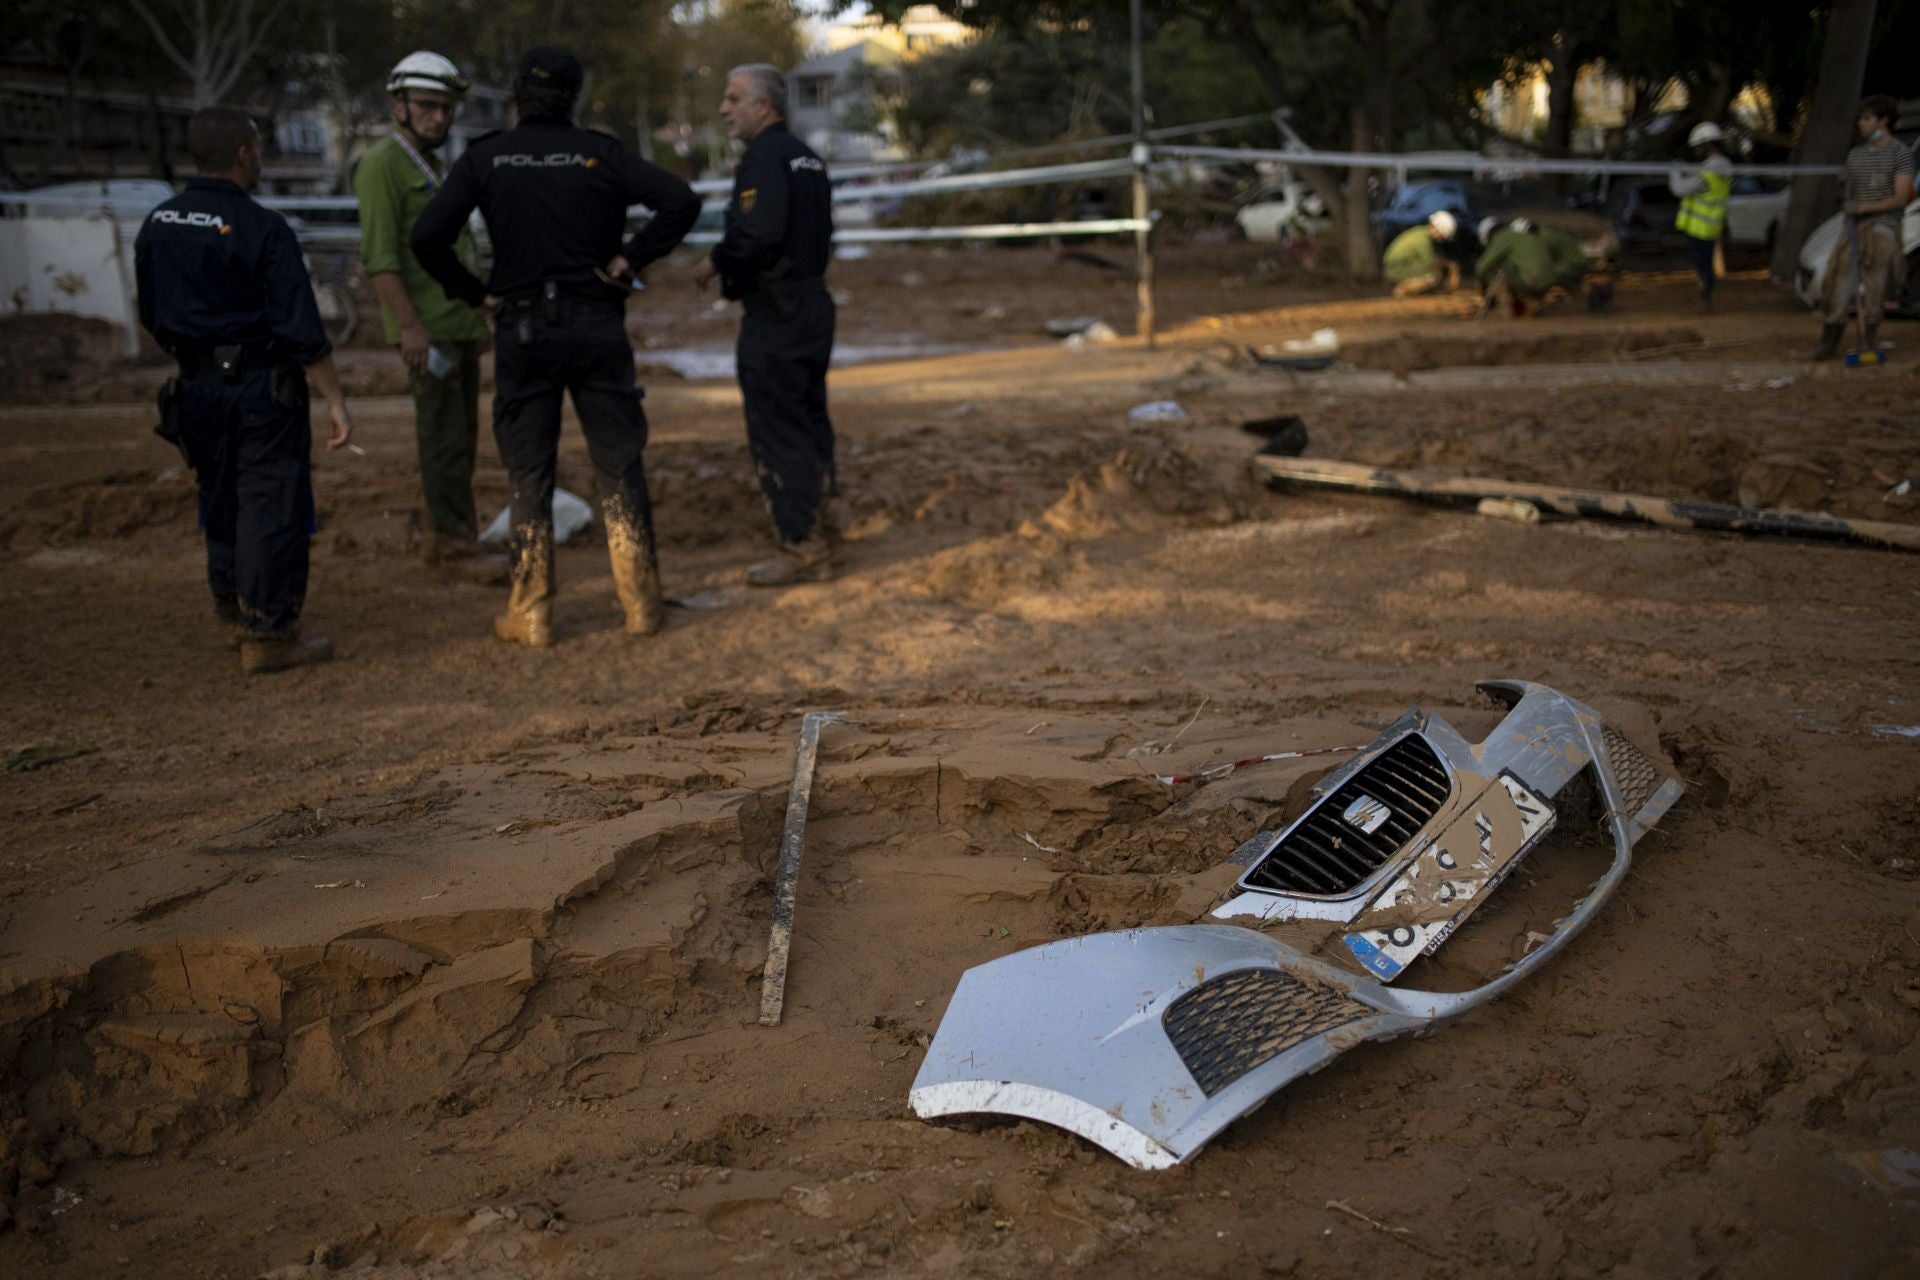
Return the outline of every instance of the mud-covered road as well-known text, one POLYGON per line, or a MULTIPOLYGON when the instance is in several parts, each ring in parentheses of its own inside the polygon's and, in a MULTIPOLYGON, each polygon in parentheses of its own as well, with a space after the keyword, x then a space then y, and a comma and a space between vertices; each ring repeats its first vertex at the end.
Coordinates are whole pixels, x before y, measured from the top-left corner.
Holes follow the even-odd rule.
MULTIPOLYGON (((651 641, 624 635, 598 535, 561 551, 556 648, 513 651, 490 637, 497 591, 447 581, 422 564, 407 401, 359 400, 361 456, 320 456, 309 629, 336 637, 336 663, 245 680, 206 606, 190 481, 150 435, 143 370, 93 369, 57 389, 67 403, 0 408, 0 746, 16 763, 0 796, 0 1274, 126 1276, 1141 1275, 1896 1276, 1920 1266, 1920 558, 1899 552, 1575 521, 1526 524, 1384 498, 1274 492, 1253 480, 1243 419, 1300 414, 1317 456, 1914 522, 1892 487, 1920 471, 1920 325, 1888 325, 1901 359, 1880 371, 1803 364, 1813 325, 1761 281, 1730 280, 1720 315, 1691 315, 1679 276, 1629 276, 1614 316, 1472 323, 1448 300, 1394 302, 1247 284, 1244 250, 1171 256, 1160 349, 1046 346, 1041 321, 1085 312, 1129 328, 1131 281, 1045 252, 884 256, 836 268, 847 341, 909 339, 998 350, 841 370, 831 383, 849 522, 837 581, 762 594, 739 584, 766 537, 729 383, 650 377, 651 467, 667 590, 691 599, 651 641), (1600 708, 1688 785, 1598 922, 1541 976, 1430 1038, 1362 1048, 1283 1092, 1181 1169, 1139 1173, 1074 1137, 1028 1123, 922 1124, 905 1094, 959 973, 1017 948, 1100 929, 1192 920, 1233 848, 1294 812, 1325 759, 1271 765, 1177 792, 1150 778, 1256 753, 1361 742, 1415 704, 1480 734, 1499 718, 1473 682, 1497 675, 1543 681, 1600 708), (801 715, 846 710, 823 737, 783 1025, 755 1025, 777 841, 801 715), (1245 353, 1331 325, 1345 342, 1340 366, 1313 376, 1263 370, 1245 353), (1129 421, 1129 407, 1171 398, 1186 421, 1129 421)), ((1592 850, 1569 838, 1410 980, 1444 985, 1517 956, 1568 907, 1564 873, 1592 850)), ((662 276, 633 324, 652 349, 725 346, 733 320, 662 276)), ((569 427, 560 484, 591 494, 585 447, 569 427)), ((393 388, 382 354, 349 353, 361 388, 393 388)), ((484 443, 480 505, 498 509, 505 477, 484 443)))

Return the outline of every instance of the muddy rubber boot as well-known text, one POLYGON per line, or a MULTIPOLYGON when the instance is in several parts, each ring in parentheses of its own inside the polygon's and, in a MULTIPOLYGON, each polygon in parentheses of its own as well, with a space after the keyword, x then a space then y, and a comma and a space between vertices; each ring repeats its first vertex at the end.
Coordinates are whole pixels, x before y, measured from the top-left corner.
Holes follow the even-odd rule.
POLYGON ((551 619, 555 579, 551 525, 539 522, 529 522, 516 530, 513 553, 514 560, 507 611, 494 620, 494 633, 501 641, 536 648, 550 647, 553 643, 551 619))
POLYGON ((1823 324, 1819 342, 1812 354, 1811 358, 1816 361, 1822 361, 1834 358, 1838 353, 1839 346, 1845 327, 1840 324, 1823 324))
POLYGON ((295 634, 282 637, 250 635, 239 644, 243 674, 252 675, 265 674, 300 666, 329 661, 335 656, 331 639, 323 637, 304 638, 295 634))
POLYGON ((801 543, 781 543, 777 555, 748 567, 745 580, 752 587, 774 587, 829 580, 832 576, 831 547, 825 538, 817 534, 801 543))
POLYGON ((665 626, 666 610, 657 569, 644 553, 623 553, 623 549, 610 541, 609 552, 617 594, 625 614, 625 629, 630 634, 639 636, 656 634, 665 626))
POLYGON ((546 598, 526 599, 530 594, 517 583, 510 596, 507 611, 494 620, 494 633, 501 641, 536 648, 550 647, 553 643, 551 620, 551 600, 546 598))
POLYGON ((219 624, 225 647, 237 651, 250 634, 240 612, 237 596, 215 596, 214 611, 219 624))

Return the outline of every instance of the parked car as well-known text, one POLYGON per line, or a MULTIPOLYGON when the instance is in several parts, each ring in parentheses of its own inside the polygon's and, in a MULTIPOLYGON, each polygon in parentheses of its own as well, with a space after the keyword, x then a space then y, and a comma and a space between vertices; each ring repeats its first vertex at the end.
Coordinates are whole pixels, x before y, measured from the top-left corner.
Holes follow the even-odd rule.
POLYGON ((1790 195, 1790 184, 1782 179, 1743 176, 1735 178, 1727 203, 1727 236, 1732 243, 1742 245, 1771 246, 1785 217, 1790 195))
POLYGON ((1473 206, 1469 192, 1469 182, 1460 178, 1440 178, 1405 183, 1390 191, 1385 207, 1371 214, 1371 223, 1379 242, 1384 245, 1409 228, 1426 222, 1432 214, 1443 210, 1454 214, 1463 226, 1473 227, 1481 215, 1473 206))
POLYGON ((1329 220, 1324 204, 1304 183, 1294 179, 1284 179, 1261 187, 1245 200, 1235 214, 1235 221, 1248 241, 1277 242, 1312 235, 1325 227, 1329 220))

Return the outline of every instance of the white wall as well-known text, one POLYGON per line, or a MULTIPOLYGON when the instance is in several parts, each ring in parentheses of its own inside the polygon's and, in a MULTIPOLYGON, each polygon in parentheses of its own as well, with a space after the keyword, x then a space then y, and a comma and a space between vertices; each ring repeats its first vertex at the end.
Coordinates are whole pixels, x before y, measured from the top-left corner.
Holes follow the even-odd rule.
POLYGON ((137 356, 139 345, 132 257, 132 239, 138 224, 124 226, 104 217, 36 217, 0 218, 0 303, 11 313, 57 313, 100 318, 122 327, 125 353, 137 356))

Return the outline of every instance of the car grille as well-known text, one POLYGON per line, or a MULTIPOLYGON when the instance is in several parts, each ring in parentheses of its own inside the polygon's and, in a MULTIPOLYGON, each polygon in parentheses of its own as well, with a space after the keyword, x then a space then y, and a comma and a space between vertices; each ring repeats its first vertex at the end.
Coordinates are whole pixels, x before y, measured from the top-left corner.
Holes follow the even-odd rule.
POLYGON ((1446 767, 1423 737, 1414 733, 1400 739, 1300 819, 1242 882, 1248 887, 1284 893, 1336 896, 1350 892, 1367 880, 1430 821, 1451 794, 1452 786, 1446 767), (1364 798, 1385 805, 1390 812, 1385 822, 1369 834, 1342 817, 1353 803, 1364 798))
POLYGON ((1162 1016, 1163 1028, 1187 1070, 1210 1097, 1271 1058, 1312 1037, 1366 1017, 1375 1012, 1331 986, 1306 982, 1278 969, 1252 968, 1237 970, 1206 982, 1172 1002, 1162 1016))

